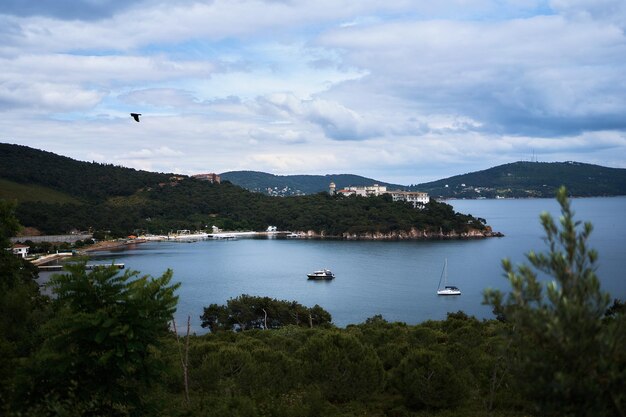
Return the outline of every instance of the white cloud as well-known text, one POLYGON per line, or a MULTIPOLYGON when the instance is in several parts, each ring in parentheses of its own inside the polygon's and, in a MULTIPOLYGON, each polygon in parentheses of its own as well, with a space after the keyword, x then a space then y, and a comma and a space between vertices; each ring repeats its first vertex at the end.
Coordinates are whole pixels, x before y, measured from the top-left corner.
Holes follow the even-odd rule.
POLYGON ((557 11, 573 19, 592 19, 616 25, 625 28, 626 26, 626 3, 621 0, 596 0, 592 1, 584 0, 551 0, 551 6, 557 11))
POLYGON ((0 109, 5 108, 27 108, 32 112, 37 112, 41 111, 50 112, 66 112, 89 109, 97 104, 104 95, 97 91, 86 90, 77 85, 42 82, 31 83, 10 81, 2 82, 2 78, 0 75, 0 109))
POLYGON ((327 137, 338 140, 359 140, 369 138, 380 134, 380 130, 375 124, 371 123, 358 113, 336 102, 320 99, 303 100, 292 94, 277 93, 256 100, 261 112, 280 118, 292 119, 311 123, 318 126, 323 130, 327 137))
POLYGON ((188 174, 239 169, 270 170, 276 173, 314 173, 351 172, 392 182, 415 183, 527 158, 533 150, 547 158, 580 160, 624 167, 626 120, 626 68, 625 3, 621 0, 533 0, 444 0, 433 2, 363 0, 275 1, 268 0, 162 1, 82 3, 70 11, 54 2, 32 3, 9 0, 0 14, 0 140, 32 146, 80 159, 115 163, 145 169, 188 174), (141 123, 134 123, 127 114, 134 110, 144 114, 141 123))
POLYGON ((626 87, 620 74, 626 70, 626 38, 623 32, 614 27, 591 21, 569 21, 559 16, 541 16, 501 22, 431 21, 405 21, 331 31, 318 38, 319 45, 341 49, 348 64, 367 69, 370 75, 350 85, 352 95, 362 97, 366 94, 388 95, 411 102, 423 115, 442 114, 462 115, 480 123, 484 129, 522 134, 535 130, 558 134, 602 128, 602 122, 625 128, 626 123, 618 123, 626 111, 626 87))
POLYGON ((119 159, 132 159, 136 160, 141 159, 150 159, 156 157, 177 157, 185 155, 180 151, 176 151, 166 146, 162 146, 155 149, 149 149, 145 148, 138 151, 132 151, 124 154, 118 155, 114 158, 119 159))

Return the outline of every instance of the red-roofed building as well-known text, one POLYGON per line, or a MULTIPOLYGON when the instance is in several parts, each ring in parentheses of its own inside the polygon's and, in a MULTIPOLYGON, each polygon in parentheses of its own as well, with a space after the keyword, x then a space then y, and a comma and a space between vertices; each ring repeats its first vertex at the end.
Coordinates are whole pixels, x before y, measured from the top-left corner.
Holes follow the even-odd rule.
POLYGON ((220 184, 221 180, 220 176, 214 173, 208 173, 204 174, 198 174, 191 176, 194 178, 205 181, 208 181, 212 183, 216 183, 220 184))

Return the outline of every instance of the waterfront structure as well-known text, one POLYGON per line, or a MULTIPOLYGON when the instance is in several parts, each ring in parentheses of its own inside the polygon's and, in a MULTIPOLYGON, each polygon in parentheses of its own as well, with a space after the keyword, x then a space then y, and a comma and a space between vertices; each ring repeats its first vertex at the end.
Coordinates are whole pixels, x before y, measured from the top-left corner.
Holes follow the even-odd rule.
POLYGON ((12 253, 21 257, 24 258, 28 255, 29 247, 30 246, 19 244, 14 244, 11 249, 12 249, 12 253))
MULTIPOLYGON (((370 186, 350 186, 335 192, 338 194, 345 196, 355 195, 364 197, 377 196, 388 194, 392 196, 393 201, 405 201, 413 204, 413 207, 416 208, 428 203, 430 199, 428 193, 423 192, 403 191, 399 190, 389 191, 386 186, 382 186, 377 184, 370 186)), ((334 183, 331 183, 330 189, 331 196, 334 192, 334 183)))
POLYGON ((221 179, 220 176, 214 173, 206 173, 204 174, 198 174, 191 176, 194 178, 205 181, 208 181, 212 183, 217 183, 217 184, 221 183, 221 179))

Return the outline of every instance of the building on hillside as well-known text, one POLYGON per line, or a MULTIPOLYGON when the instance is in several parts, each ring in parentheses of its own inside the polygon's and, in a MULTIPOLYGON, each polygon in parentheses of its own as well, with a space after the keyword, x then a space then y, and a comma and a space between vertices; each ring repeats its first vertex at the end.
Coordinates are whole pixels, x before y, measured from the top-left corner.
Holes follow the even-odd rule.
MULTIPOLYGON (((392 196, 393 201, 404 201, 412 203, 414 208, 420 207, 430 201, 430 198, 426 192, 416 192, 396 190, 394 191, 388 191, 386 186, 381 186, 377 184, 370 186, 350 186, 335 192, 338 194, 345 196, 355 195, 364 197, 384 195, 384 194, 388 194, 392 196)), ((332 195, 334 188, 334 183, 331 183, 331 187, 329 189, 332 195)))
POLYGON ((393 201, 405 201, 413 204, 413 207, 416 208, 420 205, 423 205, 428 203, 430 199, 427 193, 423 192, 418 192, 402 191, 398 190, 396 191, 390 191, 389 194, 391 194, 393 201))
POLYGON ((330 195, 334 195, 336 192, 336 184, 333 182, 331 182, 329 186, 329 193, 330 195))
POLYGON ((346 191, 352 192, 347 195, 355 195, 367 197, 370 196, 377 196, 388 193, 386 186, 382 186, 375 184, 371 186, 350 186, 338 192, 344 192, 344 196, 346 191))
POLYGON ((198 174, 191 176, 194 178, 204 181, 208 181, 212 183, 217 183, 218 185, 221 181, 221 180, 220 176, 214 173, 207 173, 203 174, 198 174))
POLYGON ((11 249, 13 254, 20 256, 20 257, 24 258, 28 255, 29 247, 30 246, 19 244, 14 244, 11 249))
POLYGON ((356 191, 347 189, 343 189, 339 190, 335 193, 340 195, 347 196, 356 195, 356 191))

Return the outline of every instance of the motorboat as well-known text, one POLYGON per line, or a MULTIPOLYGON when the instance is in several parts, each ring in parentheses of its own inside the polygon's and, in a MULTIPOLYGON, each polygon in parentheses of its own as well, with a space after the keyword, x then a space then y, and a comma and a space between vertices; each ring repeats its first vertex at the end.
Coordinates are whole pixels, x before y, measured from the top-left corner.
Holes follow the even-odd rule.
POLYGON ((438 295, 443 296, 461 295, 461 291, 457 286, 447 285, 447 258, 444 263, 444 267, 439 282, 437 293, 438 295), (442 279, 445 287, 441 288, 442 279))
POLYGON ((309 274, 307 274, 308 279, 313 280, 331 280, 335 278, 335 276, 331 271, 327 269, 323 269, 323 270, 314 271, 313 273, 309 274))

